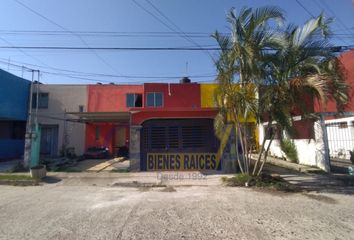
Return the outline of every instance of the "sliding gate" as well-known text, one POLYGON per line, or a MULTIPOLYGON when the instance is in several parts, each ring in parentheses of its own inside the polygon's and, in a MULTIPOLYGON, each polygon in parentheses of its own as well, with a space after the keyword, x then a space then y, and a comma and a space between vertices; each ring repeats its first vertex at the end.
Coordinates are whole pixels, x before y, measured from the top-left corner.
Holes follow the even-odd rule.
POLYGON ((154 171, 177 170, 221 170, 220 159, 217 158, 218 141, 214 134, 213 127, 213 119, 157 119, 144 122, 141 134, 141 170, 154 171))

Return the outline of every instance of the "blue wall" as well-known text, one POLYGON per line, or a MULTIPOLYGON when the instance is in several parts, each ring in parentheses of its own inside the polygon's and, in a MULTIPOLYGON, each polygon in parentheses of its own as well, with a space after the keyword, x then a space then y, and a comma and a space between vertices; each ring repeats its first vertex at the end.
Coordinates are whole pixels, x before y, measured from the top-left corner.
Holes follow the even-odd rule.
POLYGON ((29 95, 30 81, 21 78, 0 69, 0 119, 17 120, 27 120, 27 115, 28 103, 29 95))
POLYGON ((5 159, 20 158, 23 156, 24 150, 24 140, 6 139, 0 139, 0 159, 5 159))

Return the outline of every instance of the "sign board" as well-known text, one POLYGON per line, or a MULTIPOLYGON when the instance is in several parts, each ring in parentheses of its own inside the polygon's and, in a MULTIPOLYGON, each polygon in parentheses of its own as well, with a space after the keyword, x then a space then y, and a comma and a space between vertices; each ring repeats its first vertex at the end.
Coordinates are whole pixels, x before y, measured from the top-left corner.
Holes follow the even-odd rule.
POLYGON ((217 153, 147 153, 147 170, 153 171, 160 170, 158 171, 173 170, 221 170, 220 161, 217 157, 217 153))

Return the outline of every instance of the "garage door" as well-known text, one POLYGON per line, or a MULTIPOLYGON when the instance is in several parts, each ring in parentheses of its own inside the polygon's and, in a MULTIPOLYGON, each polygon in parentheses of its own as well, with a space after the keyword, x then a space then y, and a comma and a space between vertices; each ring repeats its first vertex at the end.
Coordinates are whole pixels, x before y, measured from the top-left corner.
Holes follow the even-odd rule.
POLYGON ((221 166, 220 161, 216 155, 218 147, 218 141, 214 134, 213 127, 213 119, 169 119, 167 120, 150 120, 145 122, 142 129, 141 144, 142 153, 141 160, 141 170, 146 170, 150 171, 155 170, 220 170, 221 166))

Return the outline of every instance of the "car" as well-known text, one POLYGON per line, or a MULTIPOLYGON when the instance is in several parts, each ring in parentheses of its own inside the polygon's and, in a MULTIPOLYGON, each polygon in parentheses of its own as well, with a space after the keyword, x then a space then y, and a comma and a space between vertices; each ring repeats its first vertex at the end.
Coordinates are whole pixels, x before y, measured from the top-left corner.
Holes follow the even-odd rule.
POLYGON ((84 158, 87 159, 105 159, 110 157, 110 153, 108 147, 102 146, 96 146, 94 147, 89 147, 85 153, 84 154, 84 158))

